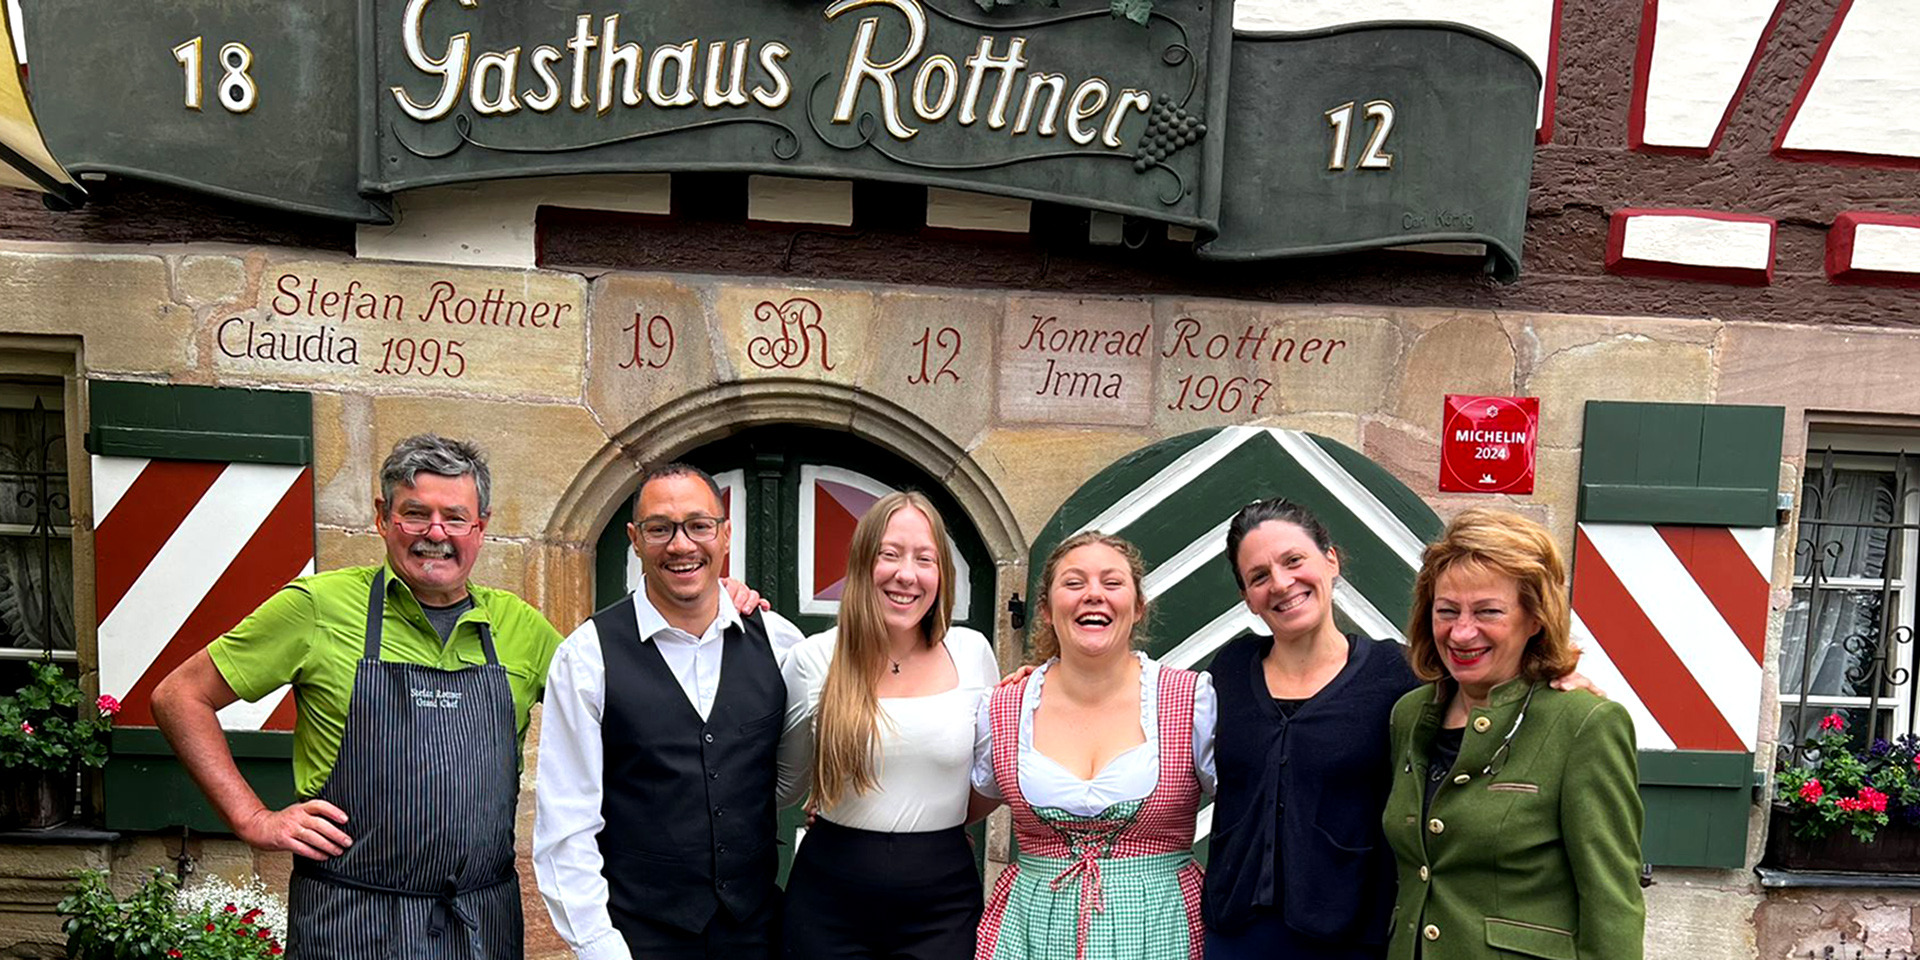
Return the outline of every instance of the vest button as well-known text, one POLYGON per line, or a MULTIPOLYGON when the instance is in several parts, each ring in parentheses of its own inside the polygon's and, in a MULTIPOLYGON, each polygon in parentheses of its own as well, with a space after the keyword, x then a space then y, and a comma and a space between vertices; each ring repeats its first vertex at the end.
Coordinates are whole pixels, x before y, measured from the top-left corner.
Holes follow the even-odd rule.
POLYGON ((716 852, 721 853, 725 853, 727 849, 726 845, 723 843, 717 843, 716 846, 716 852))
POLYGON ((703 733, 703 738, 704 742, 711 743, 714 741, 714 736, 710 733, 703 733))
POLYGON ((713 814, 716 818, 722 816, 724 811, 724 808, 720 806, 713 807, 713 814))
POLYGON ((1445 828, 1443 821, 1437 818, 1429 820, 1428 826, 1430 833, 1437 835, 1442 833, 1445 828))
POLYGON ((1429 924, 1424 927, 1423 934, 1424 938, 1429 941, 1437 941, 1440 936, 1440 931, 1437 925, 1429 924))
POLYGON ((1485 733, 1491 728, 1491 720, 1485 716, 1481 716, 1474 719, 1473 724, 1474 730, 1479 733, 1485 733))
POLYGON ((1423 865, 1419 868, 1418 875, 1423 882, 1428 881, 1430 877, 1430 871, 1428 867, 1423 865))
POLYGON ((717 780, 718 776, 718 771, 709 771, 710 780, 717 780))
POLYGON ((727 883, 725 880, 721 880, 716 883, 716 889, 723 891, 727 888, 727 883))

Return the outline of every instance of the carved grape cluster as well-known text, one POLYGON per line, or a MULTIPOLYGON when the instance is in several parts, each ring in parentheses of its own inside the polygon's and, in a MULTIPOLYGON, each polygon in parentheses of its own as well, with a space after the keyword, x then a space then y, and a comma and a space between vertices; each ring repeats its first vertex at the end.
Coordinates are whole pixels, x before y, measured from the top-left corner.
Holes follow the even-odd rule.
POLYGON ((1136 147, 1134 167, 1137 172, 1143 172, 1187 146, 1196 143, 1207 134, 1207 125, 1165 96, 1157 99, 1150 112, 1148 125, 1136 147))

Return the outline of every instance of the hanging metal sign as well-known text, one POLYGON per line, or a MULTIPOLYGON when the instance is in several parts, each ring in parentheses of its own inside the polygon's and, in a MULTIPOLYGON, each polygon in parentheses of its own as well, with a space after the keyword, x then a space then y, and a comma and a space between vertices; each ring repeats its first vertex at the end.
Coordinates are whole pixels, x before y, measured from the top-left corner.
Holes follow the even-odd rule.
MULTIPOLYGON (((270 206, 367 222, 390 222, 392 193, 436 184, 579 173, 720 171, 910 182, 1056 202, 1184 226, 1212 239, 1204 254, 1228 258, 1325 249, 1327 237, 1379 231, 1380 216, 1350 217, 1338 196, 1380 190, 1370 174, 1326 185, 1327 132, 1355 145, 1357 171, 1390 152, 1406 158, 1393 190, 1424 182, 1435 209, 1470 210, 1500 231, 1508 225, 1485 210, 1525 203, 1533 95, 1506 117, 1507 98, 1435 112, 1431 96, 1478 96, 1473 86, 1501 56, 1519 60, 1503 77, 1532 70, 1516 51, 1452 27, 1401 25, 1385 41, 1370 27, 1300 36, 1282 74, 1303 86, 1298 94, 1261 73, 1271 41, 1232 36, 1230 2, 1158 3, 1144 25, 1113 17, 1107 0, 981 9, 969 0, 755 0, 700 4, 650 0, 309 0, 153 0, 133 8, 107 0, 23 0, 36 105, 52 151, 69 169, 157 180, 270 206), (1336 91, 1314 77, 1327 66, 1359 88, 1375 72, 1379 99, 1415 110, 1389 138, 1373 102, 1361 96, 1341 118, 1316 107, 1303 130, 1274 101, 1315 103, 1336 91), (1451 125, 1525 131, 1484 141, 1523 154, 1496 164, 1464 154, 1451 125), (1228 89, 1248 62, 1252 100, 1228 89), (1378 50, 1396 68, 1382 73, 1366 51, 1378 50), (1247 207, 1222 220, 1226 199, 1247 207)), ((1488 239, 1490 248, 1518 251, 1518 232, 1488 239)), ((1381 243, 1428 233, 1393 226, 1381 243)))

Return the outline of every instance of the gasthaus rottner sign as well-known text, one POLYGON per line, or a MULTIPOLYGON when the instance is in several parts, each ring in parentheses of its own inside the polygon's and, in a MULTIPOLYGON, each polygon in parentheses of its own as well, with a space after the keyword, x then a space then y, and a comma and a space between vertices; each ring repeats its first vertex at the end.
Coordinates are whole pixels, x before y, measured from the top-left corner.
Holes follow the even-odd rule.
POLYGON ((1229 1, 1160 2, 1144 25, 1110 16, 1108 0, 1072 0, 983 11, 969 0, 734 0, 722 4, 643 0, 151 0, 132 7, 110 0, 23 0, 34 96, 51 150, 71 170, 153 179, 270 206, 367 222, 392 220, 391 194, 408 188, 497 178, 594 172, 719 171, 902 181, 1059 202, 1189 227, 1202 234, 1201 257, 1249 259, 1444 240, 1486 243, 1489 269, 1505 279, 1517 274, 1540 72, 1513 47, 1468 28, 1435 24, 1366 24, 1315 33, 1234 36, 1229 1))

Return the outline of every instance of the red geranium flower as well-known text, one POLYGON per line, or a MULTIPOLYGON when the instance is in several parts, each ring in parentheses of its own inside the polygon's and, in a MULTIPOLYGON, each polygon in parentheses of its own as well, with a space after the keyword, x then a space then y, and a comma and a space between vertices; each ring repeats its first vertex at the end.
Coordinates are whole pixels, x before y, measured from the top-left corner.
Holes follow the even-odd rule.
POLYGON ((216 928, 214 923, 210 922, 205 925, 205 932, 213 932, 216 928))
POLYGON ((1870 809, 1874 812, 1879 813, 1885 812, 1888 801, 1887 795, 1870 786, 1863 786, 1859 793, 1859 801, 1863 809, 1870 809))
POLYGON ((263 927, 258 930, 257 935, 258 939, 268 939, 270 935, 270 930, 263 927))
POLYGON ((1846 728, 1846 722, 1843 716, 1836 713, 1832 713, 1823 718, 1820 722, 1820 729, 1823 731, 1844 731, 1846 728))
POLYGON ((223 911, 230 914, 239 912, 236 905, 230 902, 223 907, 223 911))
POLYGON ((20 725, 21 730, 28 735, 32 735, 35 733, 35 729, 30 722, 23 720, 20 725))
POLYGON ((110 715, 116 715, 121 709, 121 704, 114 697, 102 694, 97 698, 96 706, 100 712, 110 715))
POLYGON ((1824 788, 1817 779, 1812 779, 1803 784, 1798 793, 1799 797, 1804 801, 1811 804, 1819 802, 1824 795, 1824 788))
POLYGON ((182 951, 176 948, 167 950, 166 956, 170 958, 179 958, 183 957, 182 951))

